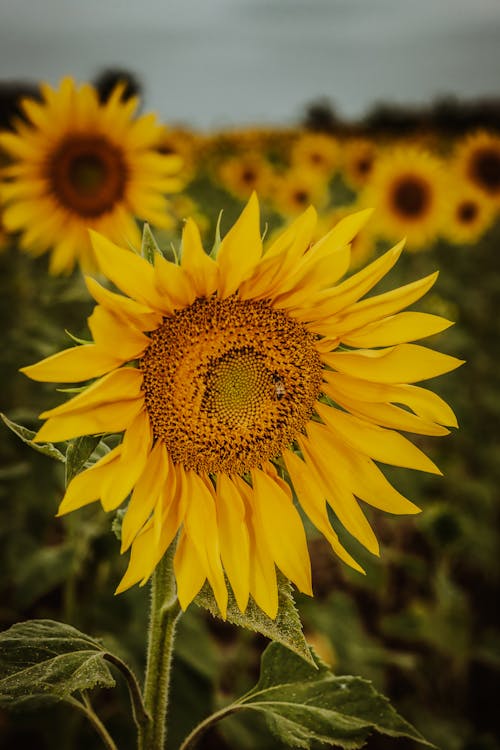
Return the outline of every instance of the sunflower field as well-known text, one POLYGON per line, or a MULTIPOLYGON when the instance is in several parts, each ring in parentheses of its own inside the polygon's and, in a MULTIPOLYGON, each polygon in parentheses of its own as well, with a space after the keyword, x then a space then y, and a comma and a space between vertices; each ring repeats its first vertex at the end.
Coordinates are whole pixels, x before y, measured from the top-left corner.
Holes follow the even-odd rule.
POLYGON ((328 747, 409 750, 427 745, 447 750, 500 750, 497 701, 500 648, 497 614, 500 569, 497 350, 500 333, 500 131, 486 117, 453 129, 435 119, 415 124, 332 121, 313 112, 301 127, 248 127, 205 133, 161 123, 152 113, 138 114, 139 98, 124 79, 105 89, 67 79, 14 94, 0 133, 0 298, 4 335, 1 352, 3 403, 0 527, 0 748, 144 750, 263 750, 328 747))

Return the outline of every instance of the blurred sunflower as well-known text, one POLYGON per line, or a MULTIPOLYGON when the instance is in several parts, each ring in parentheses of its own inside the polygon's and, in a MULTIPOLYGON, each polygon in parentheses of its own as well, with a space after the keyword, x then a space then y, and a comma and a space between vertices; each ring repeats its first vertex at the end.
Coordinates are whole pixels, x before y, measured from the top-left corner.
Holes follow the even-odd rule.
POLYGON ((390 150, 381 155, 360 199, 363 204, 375 207, 376 217, 376 232, 392 241, 402 235, 406 236, 409 249, 421 249, 435 238, 439 229, 446 204, 447 186, 443 165, 437 157, 418 148, 408 146, 390 150))
POLYGON ((47 420, 38 433, 37 441, 62 441, 87 434, 124 432, 122 443, 70 482, 58 513, 64 514, 100 498, 105 511, 117 508, 132 492, 122 525, 122 551, 132 548, 129 566, 118 591, 147 580, 180 528, 174 563, 180 603, 185 609, 208 578, 223 617, 229 600, 224 572, 242 612, 250 596, 271 618, 277 616, 278 594, 275 565, 303 592, 312 594, 310 562, 303 523, 292 497, 292 485, 303 509, 342 560, 357 570, 363 570, 341 544, 329 521, 327 502, 348 531, 375 555, 379 545, 357 499, 392 513, 415 513, 419 509, 392 487, 374 461, 439 473, 432 461, 397 430, 427 435, 444 435, 456 421, 450 408, 436 394, 412 384, 454 369, 460 360, 410 342, 448 328, 449 321, 429 314, 399 311, 418 300, 434 283, 437 273, 392 291, 360 301, 395 264, 401 252, 402 243, 342 283, 337 283, 349 266, 349 243, 369 214, 366 210, 342 221, 320 241, 311 245, 317 213, 310 207, 263 254, 258 202, 253 195, 239 219, 220 244, 216 258, 205 255, 195 223, 188 219, 183 232, 181 264, 170 263, 157 253, 153 266, 134 253, 124 251, 97 234, 93 244, 103 272, 127 297, 108 290, 89 277, 87 287, 98 303, 88 322, 95 343, 70 348, 22 370, 38 381, 76 382, 97 377, 94 383, 63 404, 40 415, 47 420))
POLYGON ((495 204, 480 191, 458 180, 458 189, 451 195, 447 209, 443 217, 443 226, 442 233, 444 237, 454 244, 474 244, 492 225, 496 216, 495 204))
POLYGON ((469 136, 457 145, 454 158, 454 167, 460 177, 474 186, 490 198, 500 201, 500 137, 486 132, 479 132, 469 136))
POLYGON ((239 198, 247 200, 254 190, 264 197, 268 196, 273 182, 273 169, 267 160, 259 152, 251 152, 229 158, 222 161, 218 168, 217 173, 219 181, 227 191, 239 198))
POLYGON ((0 187, 0 198, 5 203, 4 220, 8 232, 21 232, 20 246, 36 256, 51 250, 50 271, 55 274, 70 272, 77 261, 85 269, 95 268, 95 262, 87 230, 91 227, 120 243, 140 244, 140 234, 134 220, 134 215, 160 226, 169 226, 171 221, 166 212, 167 202, 162 193, 178 189, 179 158, 161 155, 156 149, 163 131, 152 114, 133 118, 138 101, 135 97, 122 101, 123 86, 118 85, 104 104, 99 101, 96 90, 88 83, 78 87, 71 78, 64 78, 56 91, 46 84, 41 85, 42 102, 27 98, 22 101, 22 108, 30 123, 16 122, 15 131, 0 133, 0 144, 12 162, 2 170, 4 180, 0 187))
POLYGON ((282 173, 275 177, 272 188, 272 200, 275 210, 280 214, 286 216, 296 216, 305 210, 311 204, 321 207, 327 203, 329 195, 327 182, 324 176, 314 171, 295 168, 282 173))
POLYGON ((352 138, 345 141, 342 145, 341 153, 342 157, 341 165, 343 178, 347 184, 356 190, 363 187, 368 180, 373 170, 377 153, 377 147, 375 143, 369 139, 359 138, 352 138))
POLYGON ((186 129, 176 128, 165 128, 162 132, 158 147, 158 151, 164 155, 177 157, 182 165, 182 178, 184 184, 192 180, 196 173, 198 160, 198 152, 199 140, 195 133, 186 129))
POLYGON ((299 170, 304 169, 313 171, 317 171, 329 178, 336 172, 339 162, 340 151, 338 141, 331 136, 321 133, 309 133, 307 132, 300 135, 295 141, 292 146, 290 155, 292 166, 299 170))

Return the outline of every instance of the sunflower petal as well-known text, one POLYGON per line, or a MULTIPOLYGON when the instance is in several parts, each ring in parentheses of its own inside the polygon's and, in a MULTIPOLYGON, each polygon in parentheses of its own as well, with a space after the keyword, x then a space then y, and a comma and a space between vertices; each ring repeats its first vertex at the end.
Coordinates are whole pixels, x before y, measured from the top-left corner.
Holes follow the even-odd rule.
POLYGON ((41 382, 63 382, 68 383, 79 382, 100 376, 122 365, 124 361, 100 349, 94 344, 86 344, 67 349, 52 355, 33 365, 20 368, 20 371, 32 379, 41 382))
POLYGON ((223 618, 226 616, 228 596, 220 556, 219 538, 214 497, 200 476, 193 471, 186 471, 188 502, 184 524, 186 533, 193 543, 204 568, 223 618))
POLYGON ((75 476, 69 483, 58 510, 57 516, 65 514, 97 500, 101 497, 102 487, 107 478, 116 476, 116 471, 121 453, 121 446, 117 446, 92 466, 75 476))
POLYGON ((135 417, 143 407, 143 399, 140 398, 117 403, 108 403, 97 406, 88 412, 82 411, 49 418, 39 431, 35 438, 35 442, 59 442, 85 435, 94 435, 104 433, 117 433, 127 429, 135 417))
POLYGON ((121 368, 104 376, 63 404, 41 413, 40 418, 49 418, 74 413, 86 412, 102 405, 138 399, 142 397, 141 389, 143 377, 142 372, 135 368, 121 368))
POLYGON ((346 477, 337 473, 337 466, 333 469, 330 457, 331 449, 331 436, 323 430, 317 429, 321 426, 311 422, 308 426, 309 439, 305 437, 299 439, 298 443, 305 460, 316 481, 322 489, 328 503, 345 529, 367 549, 374 555, 379 555, 379 545, 376 537, 369 523, 353 495, 351 488, 347 482, 346 477), (328 447, 328 453, 323 451, 328 447))
POLYGON ((284 450, 283 456, 287 470, 296 492, 299 502, 312 523, 324 535, 339 558, 359 572, 364 573, 363 569, 345 549, 341 544, 329 521, 324 494, 313 473, 305 462, 290 450, 284 450))
POLYGON ((181 267, 189 277, 198 297, 208 297, 216 290, 218 283, 219 268, 217 264, 204 250, 201 240, 199 230, 197 226, 192 219, 187 219, 182 236, 182 244, 181 267))
POLYGON ((164 486, 167 474, 167 462, 165 445, 160 441, 158 441, 149 455, 144 469, 136 484, 122 524, 122 542, 121 549, 122 553, 127 550, 152 513, 164 486))
POLYGON ((311 573, 309 556, 304 528, 300 517, 291 500, 277 483, 260 469, 253 469, 252 474, 253 492, 253 504, 265 533, 268 546, 277 565, 288 578, 293 581, 302 592, 312 595, 311 573), (276 533, 276 529, 280 529, 280 534, 276 533))
POLYGON ((239 218, 223 239, 219 247, 217 258, 220 279, 219 284, 219 294, 221 298, 228 297, 236 291, 244 279, 249 277, 262 256, 262 243, 260 231, 260 216, 258 200, 254 192, 239 218))
POLYGON ((249 536, 245 520, 245 507, 240 494, 236 486, 229 476, 222 473, 217 476, 217 489, 216 500, 221 556, 222 561, 240 610, 244 612, 248 603, 250 580, 249 536))
POLYGON ((188 606, 199 592, 203 585, 206 579, 203 564, 198 554, 195 544, 185 532, 181 534, 176 550, 174 561, 174 570, 177 583, 177 595, 182 609, 186 610, 188 606))
POLYGON ((463 360, 414 344, 400 344, 391 348, 380 350, 360 350, 353 352, 336 352, 322 355, 323 361, 332 368, 341 372, 361 379, 384 383, 412 383, 432 378, 450 371, 463 364, 463 360))
POLYGON ((316 402, 316 411, 336 437, 339 443, 349 445, 353 449, 362 453, 382 463, 414 469, 440 475, 440 471, 432 461, 419 449, 399 433, 367 422, 357 417, 324 404, 316 402))

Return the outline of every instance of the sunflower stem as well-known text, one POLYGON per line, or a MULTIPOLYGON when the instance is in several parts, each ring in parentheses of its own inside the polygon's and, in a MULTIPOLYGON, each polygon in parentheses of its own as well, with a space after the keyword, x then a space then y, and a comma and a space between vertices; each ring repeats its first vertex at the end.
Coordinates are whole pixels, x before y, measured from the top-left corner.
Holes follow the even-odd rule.
POLYGON ((146 672, 144 688, 144 704, 150 720, 139 729, 138 750, 164 750, 167 733, 167 714, 172 657, 176 624, 182 611, 177 598, 173 567, 173 557, 176 548, 173 543, 156 568, 152 579, 151 602, 146 672))

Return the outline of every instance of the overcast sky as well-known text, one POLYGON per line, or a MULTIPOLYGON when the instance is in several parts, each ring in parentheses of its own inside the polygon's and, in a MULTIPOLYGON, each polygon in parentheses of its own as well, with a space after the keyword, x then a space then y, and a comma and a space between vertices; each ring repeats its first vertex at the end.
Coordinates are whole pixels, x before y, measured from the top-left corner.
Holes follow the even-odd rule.
POLYGON ((380 100, 422 104, 437 96, 450 93, 466 97, 500 94, 500 0, 135 0, 0 0, 0 79, 49 80, 52 84, 68 73, 80 80, 90 79, 105 66, 126 67, 138 74, 144 85, 146 108, 157 110, 163 119, 202 128, 254 123, 291 124, 301 116, 305 103, 321 97, 328 97, 344 117, 358 116, 380 100))

